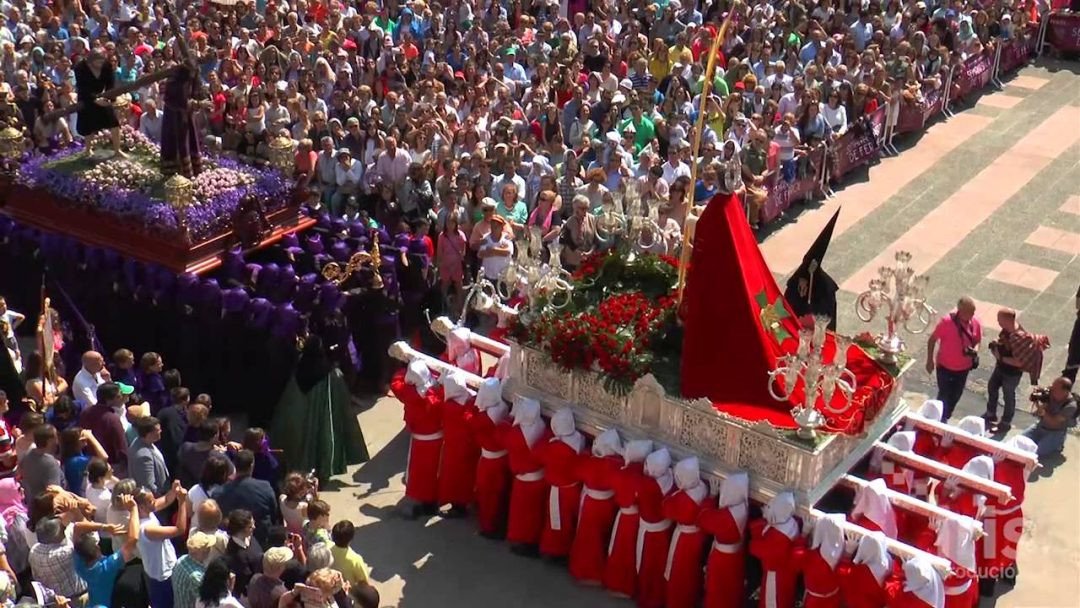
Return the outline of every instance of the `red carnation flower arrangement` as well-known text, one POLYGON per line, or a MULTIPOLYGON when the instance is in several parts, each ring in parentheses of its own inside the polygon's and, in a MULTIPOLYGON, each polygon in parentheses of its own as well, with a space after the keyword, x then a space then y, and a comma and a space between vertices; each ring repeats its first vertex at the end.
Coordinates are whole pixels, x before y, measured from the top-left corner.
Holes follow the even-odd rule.
POLYGON ((531 311, 524 308, 510 329, 510 336, 524 345, 546 351, 554 362, 568 370, 582 370, 600 373, 608 389, 616 394, 628 391, 637 379, 652 371, 656 359, 678 354, 657 352, 657 344, 672 331, 676 321, 674 289, 678 262, 669 256, 643 255, 629 257, 609 250, 588 255, 573 275, 574 297, 566 309, 531 311))

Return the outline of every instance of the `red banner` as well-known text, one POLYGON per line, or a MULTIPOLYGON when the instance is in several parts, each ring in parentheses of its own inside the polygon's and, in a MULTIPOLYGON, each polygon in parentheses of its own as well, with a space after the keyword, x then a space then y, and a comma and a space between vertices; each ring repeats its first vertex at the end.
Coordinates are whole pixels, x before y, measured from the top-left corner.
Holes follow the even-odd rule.
POLYGON ((1055 12, 1050 15, 1048 22, 1047 42, 1059 51, 1072 52, 1080 52, 1080 14, 1055 12))
POLYGON ((986 86, 990 81, 993 75, 993 58, 991 53, 983 53, 970 57, 956 70, 953 82, 955 86, 959 86, 959 96, 965 96, 972 91, 986 86))
POLYGON ((836 178, 840 178, 851 170, 868 163, 877 157, 879 140, 884 128, 887 106, 882 106, 871 115, 862 128, 855 130, 850 130, 846 133, 833 144, 836 161, 836 166, 832 168, 831 175, 836 178))
POLYGON ((895 127, 895 133, 900 134, 922 130, 933 115, 940 112, 943 97, 941 89, 935 89, 928 92, 921 103, 912 103, 902 102, 895 127))
POLYGON ((1026 64, 1029 60, 1034 47, 1034 37, 1026 37, 1018 41, 1010 41, 1003 44, 1000 60, 997 73, 1010 72, 1026 64))

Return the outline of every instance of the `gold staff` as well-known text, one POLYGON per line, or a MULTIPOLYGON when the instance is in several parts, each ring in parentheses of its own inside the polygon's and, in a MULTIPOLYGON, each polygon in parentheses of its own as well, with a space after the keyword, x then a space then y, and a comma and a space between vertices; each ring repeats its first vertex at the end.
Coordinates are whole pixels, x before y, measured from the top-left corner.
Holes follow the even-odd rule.
POLYGON ((730 8, 719 29, 710 49, 700 101, 699 113, 695 124, 692 148, 691 180, 688 192, 683 194, 690 196, 690 206, 684 221, 683 239, 678 269, 677 296, 677 303, 681 304, 686 279, 687 267, 690 260, 691 239, 690 232, 685 225, 686 221, 689 217, 694 205, 693 197, 697 179, 699 151, 705 123, 707 102, 713 82, 717 53, 721 45, 726 31, 739 4, 735 1, 730 8))

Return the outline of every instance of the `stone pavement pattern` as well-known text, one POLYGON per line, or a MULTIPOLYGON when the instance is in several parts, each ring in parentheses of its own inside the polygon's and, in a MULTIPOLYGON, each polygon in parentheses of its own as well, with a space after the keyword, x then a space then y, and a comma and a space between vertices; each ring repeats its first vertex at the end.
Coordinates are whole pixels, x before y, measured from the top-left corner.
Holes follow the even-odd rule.
MULTIPOLYGON (((1080 79, 1077 64, 1048 62, 1025 68, 1000 91, 985 95, 948 121, 936 123, 916 140, 900 141, 905 151, 872 167, 832 199, 796 209, 763 239, 762 250, 781 284, 838 205, 843 208, 824 267, 841 284, 839 330, 851 334, 880 327, 863 325, 854 315, 854 297, 900 247, 913 252, 916 270, 931 274, 929 303, 945 314, 962 294, 976 298, 987 341, 996 335, 996 308, 1007 306, 1021 310, 1021 322, 1033 332, 1049 334, 1052 344, 1044 369, 1044 383, 1061 369, 1075 311, 1073 297, 1080 282, 1080 79)), ((326 494, 334 520, 348 517, 358 525, 355 546, 373 568, 372 575, 386 606, 604 607, 633 605, 598 590, 577 586, 559 565, 513 556, 505 545, 479 538, 469 520, 404 521, 393 508, 403 496, 402 476, 407 448, 399 402, 385 396, 359 415, 373 460, 342 476, 326 494)), ((1071 435, 1063 456, 1048 463, 1029 487, 1024 511, 1029 524, 1020 546, 1020 578, 1015 590, 982 602, 981 607, 1022 608, 1080 606, 1080 442, 1071 435)), ((958 414, 980 414, 984 409, 989 363, 973 373, 958 414)), ((905 379, 905 390, 932 395, 937 390, 920 364, 905 379)), ((1020 387, 1021 404, 1014 424, 1021 429, 1031 423, 1024 398, 1029 388, 1026 379, 1020 387)), ((911 352, 921 361, 925 354, 924 336, 907 336, 911 352)))

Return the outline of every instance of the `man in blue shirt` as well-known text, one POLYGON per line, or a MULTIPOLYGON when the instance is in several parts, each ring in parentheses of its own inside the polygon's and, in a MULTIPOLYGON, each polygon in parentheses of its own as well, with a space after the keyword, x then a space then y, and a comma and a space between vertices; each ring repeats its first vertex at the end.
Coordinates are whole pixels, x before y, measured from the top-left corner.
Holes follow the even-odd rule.
MULTIPOLYGON (((130 495, 120 495, 119 501, 123 509, 127 510, 129 514, 124 541, 119 550, 104 558, 93 535, 83 535, 74 541, 74 567, 76 574, 86 582, 88 597, 87 608, 107 607, 112 605, 113 590, 117 577, 125 564, 134 557, 139 534, 139 515, 134 498, 130 495)), ((123 531, 121 526, 116 527, 121 529, 114 530, 114 538, 120 538, 119 534, 123 531)))

